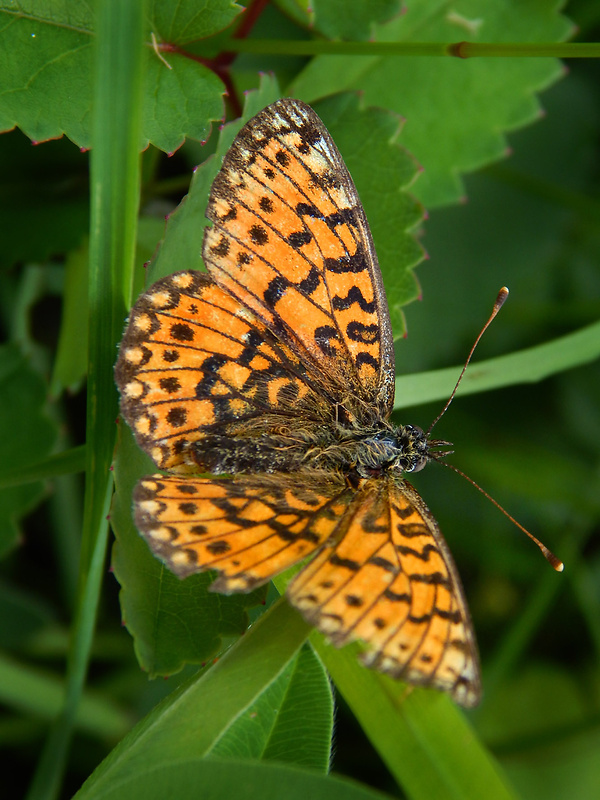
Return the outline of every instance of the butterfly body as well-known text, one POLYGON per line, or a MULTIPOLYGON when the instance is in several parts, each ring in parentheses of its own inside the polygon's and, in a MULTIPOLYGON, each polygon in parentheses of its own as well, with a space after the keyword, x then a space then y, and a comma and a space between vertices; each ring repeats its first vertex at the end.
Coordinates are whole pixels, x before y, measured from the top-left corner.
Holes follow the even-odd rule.
POLYGON ((208 274, 186 270, 160 280, 139 298, 131 314, 116 368, 122 411, 140 445, 166 473, 142 478, 134 493, 135 521, 154 552, 180 577, 211 568, 218 575, 211 589, 226 593, 251 590, 287 568, 313 556, 288 586, 288 600, 337 646, 358 638, 368 645, 362 659, 369 665, 416 684, 446 690, 462 705, 475 705, 480 695, 479 668, 473 632, 456 568, 433 516, 405 477, 441 454, 420 428, 390 423, 394 390, 393 342, 384 289, 369 229, 354 184, 333 141, 314 112, 300 101, 282 99, 245 124, 227 154, 210 192, 203 252, 208 274))

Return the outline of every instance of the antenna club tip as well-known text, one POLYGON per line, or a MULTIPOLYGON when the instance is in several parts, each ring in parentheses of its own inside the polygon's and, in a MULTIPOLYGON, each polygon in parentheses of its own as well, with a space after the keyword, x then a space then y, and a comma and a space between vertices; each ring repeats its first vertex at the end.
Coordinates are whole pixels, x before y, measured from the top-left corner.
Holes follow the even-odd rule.
POLYGON ((563 572, 565 567, 564 563, 560 560, 549 550, 544 546, 541 547, 543 555, 546 559, 554 569, 558 572, 563 572))
POLYGON ((499 290, 495 305, 495 309, 498 310, 505 302, 509 295, 509 290, 505 285, 499 290))

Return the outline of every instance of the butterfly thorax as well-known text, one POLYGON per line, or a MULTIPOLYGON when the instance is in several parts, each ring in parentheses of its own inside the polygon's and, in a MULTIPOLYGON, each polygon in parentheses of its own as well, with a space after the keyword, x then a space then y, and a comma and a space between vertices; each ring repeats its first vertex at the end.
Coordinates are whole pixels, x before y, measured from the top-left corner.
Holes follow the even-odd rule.
POLYGON ((395 426, 383 420, 367 426, 319 425, 308 427, 298 422, 265 426, 264 417, 260 425, 242 425, 234 431, 229 430, 222 435, 212 435, 194 444, 187 456, 200 470, 216 474, 294 472, 301 470, 325 470, 348 475, 355 474, 362 478, 375 477, 387 471, 416 472, 423 468, 430 458, 428 437, 418 426, 406 425, 395 426))

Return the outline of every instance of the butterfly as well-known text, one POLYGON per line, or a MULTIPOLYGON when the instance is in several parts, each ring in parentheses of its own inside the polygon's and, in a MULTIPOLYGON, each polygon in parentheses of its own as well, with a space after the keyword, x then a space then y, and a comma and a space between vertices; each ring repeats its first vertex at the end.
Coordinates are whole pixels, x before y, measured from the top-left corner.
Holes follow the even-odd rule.
POLYGON ((416 426, 392 424, 395 368, 391 325, 382 278, 367 220, 351 177, 332 138, 315 112, 299 100, 283 99, 262 110, 242 128, 224 158, 210 193, 202 255, 208 272, 182 271, 158 281, 139 297, 128 320, 115 371, 122 411, 138 442, 163 473, 142 478, 134 492, 135 523, 154 553, 179 577, 211 569, 218 574, 210 589, 221 593, 248 592, 289 567, 312 557, 287 586, 288 601, 337 647, 358 639, 366 646, 361 658, 366 665, 413 684, 445 691, 467 708, 480 701, 480 671, 474 634, 457 570, 434 517, 406 477, 440 455, 437 442, 416 426))

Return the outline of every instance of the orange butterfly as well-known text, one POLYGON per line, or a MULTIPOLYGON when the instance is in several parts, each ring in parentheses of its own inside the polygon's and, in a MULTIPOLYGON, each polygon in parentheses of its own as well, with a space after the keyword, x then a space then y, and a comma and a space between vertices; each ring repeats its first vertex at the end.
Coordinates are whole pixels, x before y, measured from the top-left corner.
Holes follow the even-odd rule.
POLYGON ((247 592, 308 556, 315 556, 288 585, 287 599, 337 646, 358 638, 368 645, 362 660, 368 665, 414 684, 445 690, 461 705, 474 706, 480 698, 480 676, 475 639, 456 568, 435 519, 404 476, 443 454, 430 449, 442 445, 414 426, 396 426, 389 422, 394 396, 393 340, 384 288, 369 228, 352 179, 331 137, 314 111, 300 101, 283 99, 266 108, 244 126, 228 151, 212 187, 207 214, 213 225, 205 231, 203 255, 209 274, 186 270, 159 281, 139 298, 129 318, 116 369, 122 412, 142 447, 167 474, 143 478, 134 492, 135 522, 154 552, 180 577, 210 569, 219 573, 211 588, 221 593, 247 592), (222 477, 195 477, 203 472, 222 477))

